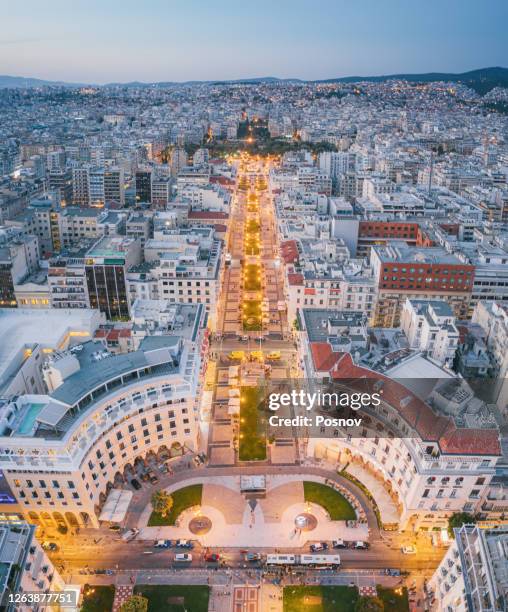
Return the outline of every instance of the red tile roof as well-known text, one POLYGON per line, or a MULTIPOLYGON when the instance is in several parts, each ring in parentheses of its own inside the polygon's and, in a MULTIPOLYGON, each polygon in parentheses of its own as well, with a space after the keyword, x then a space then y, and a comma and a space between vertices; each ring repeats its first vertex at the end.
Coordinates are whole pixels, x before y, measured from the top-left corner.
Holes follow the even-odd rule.
POLYGON ((288 278, 289 285, 296 286, 305 284, 304 283, 304 279, 303 274, 297 273, 289 273, 288 276, 287 274, 288 278))
POLYGON ((297 243, 295 240, 289 240, 281 243, 281 255, 283 259, 286 264, 298 262, 299 258, 297 243))
POLYGON ((224 219, 222 220, 228 219, 228 214, 224 212, 220 211, 190 211, 188 214, 188 218, 191 219, 209 220, 224 219))
POLYGON ((333 379, 373 378, 383 382, 382 391, 384 400, 397 410, 406 423, 412 428, 416 430, 423 441, 437 442, 442 452, 446 454, 464 454, 501 456, 501 450, 498 431, 494 429, 482 429, 458 428, 453 419, 436 414, 429 405, 415 395, 401 383, 374 371, 355 365, 349 353, 333 352, 332 348, 328 342, 312 342, 310 346, 315 369, 321 372, 328 371, 333 379))

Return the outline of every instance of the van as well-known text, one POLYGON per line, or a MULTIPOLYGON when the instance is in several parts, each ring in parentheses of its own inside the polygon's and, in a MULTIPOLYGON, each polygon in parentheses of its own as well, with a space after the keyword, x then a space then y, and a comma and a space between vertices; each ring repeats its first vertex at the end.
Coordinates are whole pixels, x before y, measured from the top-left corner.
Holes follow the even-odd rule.
POLYGON ((188 562, 192 562, 192 554, 186 553, 180 553, 175 555, 174 560, 176 562, 182 562, 186 563, 188 562))

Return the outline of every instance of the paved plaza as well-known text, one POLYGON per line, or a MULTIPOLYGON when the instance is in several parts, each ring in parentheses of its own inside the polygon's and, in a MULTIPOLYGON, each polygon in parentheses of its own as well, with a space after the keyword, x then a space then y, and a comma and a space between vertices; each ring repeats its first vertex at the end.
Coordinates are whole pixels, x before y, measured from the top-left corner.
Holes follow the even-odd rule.
MULTIPOLYGON (((290 547, 299 548, 312 541, 329 541, 335 539, 356 540, 367 540, 369 536, 368 526, 364 523, 354 527, 348 527, 344 521, 332 521, 324 509, 317 504, 305 502, 301 477, 294 475, 273 475, 268 478, 266 496, 255 499, 240 494, 240 485, 238 476, 209 478, 203 486, 202 506, 188 509, 179 516, 175 526, 149 527, 147 525, 151 510, 150 504, 142 513, 138 525, 141 529, 139 539, 197 539, 203 547, 225 548, 232 547, 286 548, 290 547), (190 522, 198 516, 205 517, 211 521, 211 529, 206 533, 196 535, 190 528, 190 522), (315 528, 310 531, 297 529, 296 518, 303 514, 309 514, 315 518, 315 528)), ((199 479, 189 479, 184 486, 200 483, 199 479)), ((182 483, 166 489, 170 492, 182 487, 182 483)), ((309 479, 322 483, 321 479, 309 477, 309 479)))

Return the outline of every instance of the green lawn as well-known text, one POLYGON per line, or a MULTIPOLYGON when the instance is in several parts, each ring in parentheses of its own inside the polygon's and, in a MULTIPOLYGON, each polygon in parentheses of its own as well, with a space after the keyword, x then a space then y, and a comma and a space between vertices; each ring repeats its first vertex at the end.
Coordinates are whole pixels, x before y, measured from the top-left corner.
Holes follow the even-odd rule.
POLYGON ((261 290, 262 286, 260 276, 261 269, 259 265, 255 264, 249 264, 244 267, 244 289, 247 291, 257 291, 261 290))
POLYGON ((289 586, 283 588, 283 612, 354 612, 358 594, 356 587, 338 586, 289 586))
POLYGON ((83 591, 83 600, 81 608, 80 607, 81 612, 111 612, 113 604, 115 589, 114 585, 91 585, 85 584, 83 591))
POLYGON ((260 230, 260 224, 257 220, 252 219, 247 222, 245 227, 246 233, 249 233, 254 234, 259 232, 260 230))
POLYGON ((323 507, 328 513, 332 520, 356 520, 356 515, 354 509, 348 501, 336 490, 326 485, 316 482, 304 481, 304 493, 305 501, 315 503, 323 507))
POLYGON ((260 434, 258 422, 261 415, 259 408, 260 394, 258 389, 254 387, 241 387, 240 421, 239 459, 242 461, 266 460, 266 439, 264 435, 260 434))
POLYGON ((179 515, 188 508, 201 505, 202 497, 202 484, 195 484, 177 490, 172 493, 173 502, 173 506, 170 512, 167 516, 163 517, 159 514, 153 511, 148 521, 148 526, 157 526, 174 525, 179 515))
POLYGON ((148 612, 183 612, 184 609, 188 612, 207 612, 209 599, 209 587, 204 585, 139 585, 134 588, 134 593, 144 596, 148 599, 148 612))
POLYGON ((243 316, 243 327, 244 331, 260 331, 262 328, 262 319, 261 300, 248 300, 243 303, 243 308, 242 312, 243 316))
POLYGON ((407 588, 403 586, 401 593, 397 594, 395 590, 390 588, 387 588, 377 585, 378 597, 384 602, 385 610, 392 612, 409 612, 409 605, 407 588))

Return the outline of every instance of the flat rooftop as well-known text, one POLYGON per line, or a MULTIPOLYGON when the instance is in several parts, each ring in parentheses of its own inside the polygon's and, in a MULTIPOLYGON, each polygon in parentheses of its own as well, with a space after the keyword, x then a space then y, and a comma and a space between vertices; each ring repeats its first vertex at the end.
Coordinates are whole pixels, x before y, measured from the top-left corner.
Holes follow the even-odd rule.
POLYGON ((382 263, 396 263, 437 264, 460 265, 469 265, 456 256, 447 252, 446 250, 440 247, 431 247, 423 248, 407 247, 404 243, 392 241, 389 245, 383 246, 373 246, 372 249, 377 253, 382 263))
POLYGON ((100 321, 100 316, 97 311, 90 309, 47 309, 43 310, 31 309, 0 309, 0 392, 4 389, 11 378, 16 375, 19 369, 26 358, 25 351, 39 345, 43 348, 54 349, 59 347, 66 339, 67 334, 71 332, 77 332, 89 334, 91 338, 100 321))

